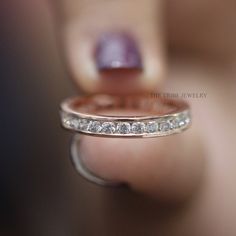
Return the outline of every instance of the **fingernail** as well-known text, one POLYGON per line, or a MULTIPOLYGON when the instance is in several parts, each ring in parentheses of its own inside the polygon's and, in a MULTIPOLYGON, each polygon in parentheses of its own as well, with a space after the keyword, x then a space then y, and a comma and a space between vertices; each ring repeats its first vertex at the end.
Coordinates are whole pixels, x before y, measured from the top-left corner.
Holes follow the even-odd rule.
POLYGON ((120 69, 142 69, 142 62, 140 53, 137 45, 135 41, 131 36, 126 33, 118 33, 112 32, 114 33, 106 33, 101 36, 98 40, 97 45, 95 49, 95 58, 97 67, 99 70, 120 69))

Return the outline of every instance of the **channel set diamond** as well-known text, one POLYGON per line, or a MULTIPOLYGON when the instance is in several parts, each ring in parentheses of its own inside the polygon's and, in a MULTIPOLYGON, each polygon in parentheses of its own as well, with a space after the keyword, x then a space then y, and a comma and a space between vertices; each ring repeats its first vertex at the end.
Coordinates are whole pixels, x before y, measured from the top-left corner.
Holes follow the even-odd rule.
POLYGON ((165 132, 170 130, 171 129, 171 125, 170 125, 169 121, 165 121, 161 122, 159 126, 159 130, 165 132))
POLYGON ((170 133, 176 133, 188 126, 190 123, 190 117, 188 113, 178 115, 146 120, 142 121, 137 121, 133 120, 129 121, 107 121, 100 119, 99 120, 87 118, 78 117, 73 115, 67 114, 62 114, 62 124, 65 128, 72 129, 80 132, 101 135, 114 135, 121 136, 119 135, 132 136, 161 136, 166 135, 170 133))
POLYGON ((111 134, 115 133, 116 128, 115 130, 115 124, 112 122, 104 122, 102 125, 101 129, 101 133, 110 134, 111 134))
POLYGON ((140 137, 144 138, 148 137, 163 136, 181 132, 189 127, 191 123, 190 106, 185 101, 168 99, 160 99, 156 100, 147 98, 146 95, 115 96, 100 94, 99 95, 81 96, 67 99, 61 103, 60 111, 62 126, 67 129, 77 132, 90 135, 107 137, 105 136, 124 137, 140 137), (135 115, 123 115, 103 114, 103 110, 115 111, 117 108, 126 111, 126 109, 141 111, 145 112, 146 115, 139 114, 135 115))
POLYGON ((151 121, 146 124, 146 129, 147 133, 153 133, 157 132, 158 128, 158 123, 155 121, 151 121))
POLYGON ((122 134, 126 134, 130 133, 131 129, 131 127, 130 123, 126 122, 120 122, 119 124, 118 122, 117 129, 118 133, 122 134))
POLYGON ((96 133, 99 133, 102 127, 101 128, 101 123, 98 121, 90 121, 89 125, 88 126, 88 131, 96 133))
POLYGON ((85 118, 86 119, 80 119, 79 125, 79 129, 83 131, 87 131, 89 127, 90 121, 89 120, 85 118))

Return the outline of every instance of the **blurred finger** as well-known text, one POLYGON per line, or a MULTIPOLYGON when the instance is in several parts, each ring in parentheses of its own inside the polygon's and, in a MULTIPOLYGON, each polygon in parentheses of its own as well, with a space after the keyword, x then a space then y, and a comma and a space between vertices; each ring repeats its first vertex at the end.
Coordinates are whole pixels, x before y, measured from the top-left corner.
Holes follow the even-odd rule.
POLYGON ((153 90, 160 82, 163 77, 164 70, 161 13, 161 1, 151 0, 139 0, 135 2, 131 0, 111 1, 93 1, 89 0, 83 1, 60 1, 59 8, 61 12, 58 28, 63 45, 64 53, 69 70, 74 80, 80 89, 86 92, 127 93, 148 90, 153 90))

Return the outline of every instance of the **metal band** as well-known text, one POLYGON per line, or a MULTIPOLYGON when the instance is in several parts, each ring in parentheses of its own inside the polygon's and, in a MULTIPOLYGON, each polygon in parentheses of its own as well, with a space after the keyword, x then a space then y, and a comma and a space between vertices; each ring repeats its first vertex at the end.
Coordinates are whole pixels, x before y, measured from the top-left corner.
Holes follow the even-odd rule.
POLYGON ((73 137, 70 148, 71 159, 74 166, 77 172, 83 177, 93 183, 95 183, 104 186, 111 187, 115 187, 122 186, 122 183, 110 180, 106 180, 101 178, 97 176, 93 173, 86 167, 81 159, 79 151, 80 134, 75 134, 73 137))
POLYGON ((91 95, 93 96, 78 97, 67 99, 61 104, 61 121, 64 128, 89 135, 108 137, 137 137, 141 138, 148 137, 164 136, 182 132, 190 126, 191 120, 190 110, 188 105, 185 101, 166 99, 152 99, 144 95, 120 97, 105 95, 91 95), (126 113, 134 113, 134 115, 123 115, 126 113), (119 115, 114 116, 114 112, 119 115))

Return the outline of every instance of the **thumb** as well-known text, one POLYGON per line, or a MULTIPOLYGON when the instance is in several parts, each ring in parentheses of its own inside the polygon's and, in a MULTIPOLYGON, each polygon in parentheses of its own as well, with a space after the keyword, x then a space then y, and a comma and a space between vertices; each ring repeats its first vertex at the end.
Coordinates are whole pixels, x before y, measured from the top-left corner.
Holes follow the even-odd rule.
POLYGON ((142 90, 154 90, 163 77, 164 69, 163 56, 161 14, 161 1, 151 0, 140 0, 134 1, 130 0, 110 1, 93 1, 89 0, 83 1, 70 1, 62 0, 57 7, 61 12, 57 27, 60 33, 60 38, 63 45, 62 49, 64 53, 69 71, 78 88, 86 92, 93 93, 97 92, 112 93, 128 93, 142 90))

